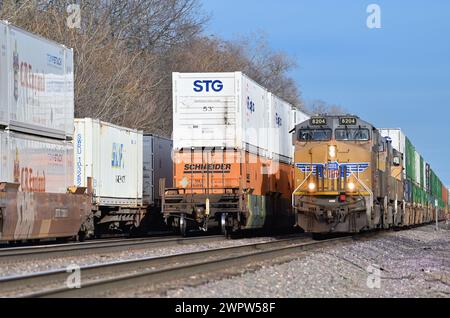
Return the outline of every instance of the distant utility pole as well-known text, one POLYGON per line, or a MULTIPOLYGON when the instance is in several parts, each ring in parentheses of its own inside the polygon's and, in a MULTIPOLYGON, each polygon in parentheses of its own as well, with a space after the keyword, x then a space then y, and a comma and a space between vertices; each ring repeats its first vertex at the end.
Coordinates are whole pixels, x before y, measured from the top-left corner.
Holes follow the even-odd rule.
POLYGON ((435 200, 436 220, 436 231, 440 230, 439 229, 439 225, 438 214, 438 200, 435 200))

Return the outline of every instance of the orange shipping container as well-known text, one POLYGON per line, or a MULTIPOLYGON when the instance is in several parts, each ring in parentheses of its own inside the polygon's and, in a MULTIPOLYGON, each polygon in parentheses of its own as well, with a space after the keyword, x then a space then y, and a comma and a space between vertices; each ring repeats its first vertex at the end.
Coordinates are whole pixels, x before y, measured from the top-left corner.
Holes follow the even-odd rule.
POLYGON ((216 214, 242 211, 241 225, 245 228, 259 228, 269 224, 274 225, 274 221, 278 226, 290 224, 291 210, 291 196, 293 189, 293 175, 294 169, 292 165, 274 160, 240 149, 222 150, 196 148, 174 152, 174 188, 175 194, 168 190, 166 197, 166 205, 165 214, 167 218, 183 211, 188 214, 190 210, 194 209, 196 217, 205 213, 211 217, 216 214))
POLYGON ((448 206, 449 200, 448 202, 449 196, 449 189, 448 189, 444 186, 442 186, 442 198, 446 206, 447 204, 448 206))

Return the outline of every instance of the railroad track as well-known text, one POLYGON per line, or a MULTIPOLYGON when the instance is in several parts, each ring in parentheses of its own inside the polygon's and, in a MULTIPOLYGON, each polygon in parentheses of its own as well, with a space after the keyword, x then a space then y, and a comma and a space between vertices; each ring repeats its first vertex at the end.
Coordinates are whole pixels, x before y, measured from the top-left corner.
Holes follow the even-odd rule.
POLYGON ((329 244, 354 240, 351 236, 321 241, 316 241, 303 237, 297 237, 274 241, 207 250, 198 252, 172 255, 168 256, 110 263, 96 266, 88 266, 81 268, 81 288, 70 289, 65 283, 71 273, 61 270, 16 277, 0 279, 0 297, 6 297, 10 296, 17 297, 101 297, 108 296, 108 292, 136 288, 136 286, 153 286, 157 284, 190 277, 194 275, 222 270, 234 266, 239 266, 258 261, 262 261, 300 252, 329 244))
POLYGON ((110 240, 92 241, 80 243, 58 244, 27 247, 7 248, 0 250, 0 263, 20 261, 33 260, 84 255, 88 253, 98 253, 115 252, 132 249, 153 248, 171 246, 179 244, 189 244, 225 240, 221 234, 216 236, 205 236, 190 238, 171 237, 159 238, 119 239, 110 240))

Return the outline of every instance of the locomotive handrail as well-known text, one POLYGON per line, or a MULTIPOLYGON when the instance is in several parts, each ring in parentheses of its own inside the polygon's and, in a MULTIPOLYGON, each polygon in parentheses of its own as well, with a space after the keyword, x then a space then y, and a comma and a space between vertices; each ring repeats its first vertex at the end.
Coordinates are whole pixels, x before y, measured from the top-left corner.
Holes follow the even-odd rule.
POLYGON ((294 200, 295 198, 295 194, 303 185, 308 180, 311 175, 312 175, 313 171, 311 171, 306 177, 302 183, 296 188, 292 194, 291 202, 292 206, 294 209, 294 211, 298 209, 296 207, 295 204, 294 200))
POLYGON ((353 175, 360 185, 369 193, 370 199, 369 206, 366 207, 366 215, 368 223, 368 224, 371 228, 372 224, 372 218, 371 214, 373 206, 373 193, 369 187, 353 172, 350 174, 353 175))

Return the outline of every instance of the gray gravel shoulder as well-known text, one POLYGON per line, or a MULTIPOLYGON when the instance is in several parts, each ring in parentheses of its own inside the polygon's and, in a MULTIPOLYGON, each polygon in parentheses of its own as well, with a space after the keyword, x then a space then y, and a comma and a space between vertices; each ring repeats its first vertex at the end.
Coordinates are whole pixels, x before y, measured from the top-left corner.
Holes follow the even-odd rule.
POLYGON ((450 227, 436 232, 432 225, 410 230, 385 233, 367 240, 361 240, 335 247, 323 248, 308 252, 296 258, 277 265, 269 264, 255 271, 193 287, 187 287, 169 291, 161 296, 168 297, 210 297, 231 298, 254 297, 260 298, 273 297, 439 297, 450 298, 450 227))

